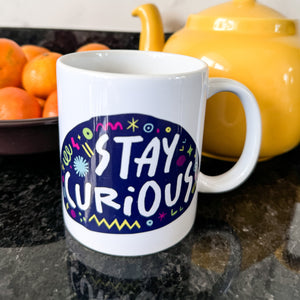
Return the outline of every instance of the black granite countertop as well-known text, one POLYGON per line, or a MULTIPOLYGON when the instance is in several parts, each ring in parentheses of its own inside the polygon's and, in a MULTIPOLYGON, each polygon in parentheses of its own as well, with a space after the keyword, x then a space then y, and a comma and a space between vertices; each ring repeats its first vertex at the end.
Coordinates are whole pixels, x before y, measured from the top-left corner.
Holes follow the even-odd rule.
MULTIPOLYGON (((194 227, 187 237, 177 245, 166 251, 153 255, 131 258, 114 257, 97 253, 86 248, 74 240, 64 228, 62 215, 59 158, 58 150, 39 154, 12 156, 6 155, 0 156, 0 299, 16 300, 37 299, 144 299, 300 299, 300 146, 290 152, 267 161, 258 163, 255 170, 245 183, 231 192, 218 194, 199 194, 197 216, 194 227)), ((32 43, 42 45, 58 52, 65 53, 73 51, 80 45, 90 41, 104 42, 113 48, 137 48, 138 34, 84 31, 2 28, 0 32, 0 36, 15 39, 19 44, 32 43)), ((203 158, 201 171, 212 174, 218 174, 231 167, 232 163, 203 158)))
MULTIPOLYGON (((61 207, 59 156, 57 152, 19 156, 0 156, 0 299, 210 299, 300 299, 300 146, 292 151, 266 162, 259 163, 249 179, 243 185, 231 192, 219 194, 199 194, 197 217, 194 227, 188 236, 180 243, 167 251, 143 257, 127 258, 108 256, 89 250, 74 240, 64 229, 61 207)), ((229 163, 203 158, 202 167, 203 171, 215 174, 231 167, 229 163)))

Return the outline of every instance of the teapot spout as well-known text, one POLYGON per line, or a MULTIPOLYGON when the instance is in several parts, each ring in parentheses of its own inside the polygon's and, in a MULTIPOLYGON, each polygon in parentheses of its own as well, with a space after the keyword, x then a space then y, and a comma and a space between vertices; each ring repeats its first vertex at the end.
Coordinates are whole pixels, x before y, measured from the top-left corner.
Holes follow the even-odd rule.
POLYGON ((145 4, 140 6, 139 6, 132 11, 132 16, 136 16, 140 18, 142 27, 139 44, 139 50, 152 51, 162 51, 165 42, 163 26, 161 16, 158 9, 155 5, 151 4, 145 4))

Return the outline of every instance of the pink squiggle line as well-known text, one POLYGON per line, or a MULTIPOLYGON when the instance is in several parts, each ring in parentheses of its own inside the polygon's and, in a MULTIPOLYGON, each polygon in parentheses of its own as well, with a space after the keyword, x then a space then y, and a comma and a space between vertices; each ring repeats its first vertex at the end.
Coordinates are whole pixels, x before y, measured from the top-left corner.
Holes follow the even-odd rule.
POLYGON ((113 124, 110 122, 106 123, 108 124, 103 125, 102 123, 98 123, 96 127, 96 132, 97 132, 99 127, 101 126, 106 132, 109 126, 110 127, 111 127, 112 130, 117 130, 119 126, 122 131, 123 129, 123 127, 121 123, 119 122, 115 122, 117 123, 113 124))

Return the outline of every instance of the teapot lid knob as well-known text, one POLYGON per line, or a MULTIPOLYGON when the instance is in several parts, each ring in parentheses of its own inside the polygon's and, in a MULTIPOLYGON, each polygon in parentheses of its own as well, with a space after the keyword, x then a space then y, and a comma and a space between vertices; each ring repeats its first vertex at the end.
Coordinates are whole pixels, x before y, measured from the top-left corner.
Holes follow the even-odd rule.
POLYGON ((234 3, 242 4, 246 3, 244 4, 255 4, 256 0, 233 0, 234 3))

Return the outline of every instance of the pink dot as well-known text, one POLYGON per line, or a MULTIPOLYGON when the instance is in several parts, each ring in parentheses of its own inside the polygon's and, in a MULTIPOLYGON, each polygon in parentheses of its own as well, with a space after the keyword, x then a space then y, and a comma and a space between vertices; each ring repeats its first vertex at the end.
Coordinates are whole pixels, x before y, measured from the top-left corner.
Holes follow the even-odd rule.
POLYGON ((161 132, 160 131, 160 129, 157 129, 157 133, 161 132))
POLYGON ((185 163, 186 159, 185 155, 181 155, 177 160, 176 165, 177 163, 177 166, 181 167, 185 163))
POLYGON ((71 212, 71 216, 74 218, 76 218, 76 214, 74 210, 72 208, 71 212))

